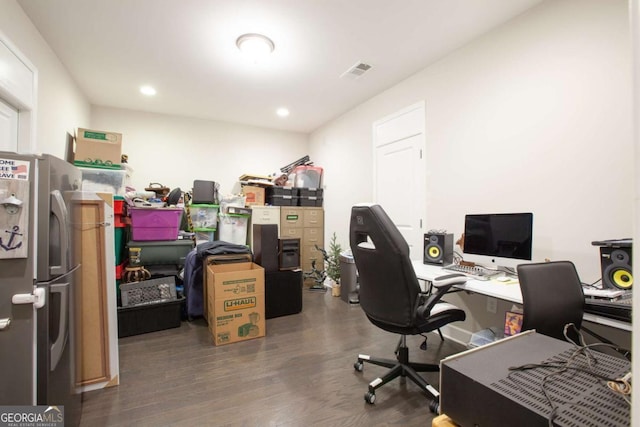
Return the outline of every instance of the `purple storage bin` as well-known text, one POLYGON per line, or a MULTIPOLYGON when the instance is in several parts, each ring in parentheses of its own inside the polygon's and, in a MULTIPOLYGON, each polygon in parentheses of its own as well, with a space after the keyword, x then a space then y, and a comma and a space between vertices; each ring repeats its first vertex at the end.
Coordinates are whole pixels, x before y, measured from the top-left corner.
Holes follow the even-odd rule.
POLYGON ((169 240, 177 240, 183 208, 138 208, 134 207, 129 209, 132 226, 132 240, 148 241, 169 240))

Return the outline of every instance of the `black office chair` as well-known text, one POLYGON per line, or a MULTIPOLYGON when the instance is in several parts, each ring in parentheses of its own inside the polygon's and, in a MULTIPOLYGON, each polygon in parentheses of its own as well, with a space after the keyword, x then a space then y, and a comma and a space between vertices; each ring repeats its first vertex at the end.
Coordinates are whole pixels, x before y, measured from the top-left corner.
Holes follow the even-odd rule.
POLYGON ((567 327, 567 338, 577 344, 581 343, 579 332, 585 332, 612 348, 625 358, 631 361, 631 352, 627 349, 620 347, 610 340, 587 328, 582 324, 585 303, 581 280, 573 263, 569 261, 555 261, 542 263, 522 264, 517 266, 517 270, 523 299, 523 331, 533 329, 542 334, 566 341, 564 334, 565 326, 572 322, 576 328, 567 327))
MULTIPOLYGON (((580 330, 584 311, 584 296, 579 276, 573 263, 569 261, 555 261, 551 262, 523 264, 517 266, 518 276, 523 299, 523 320, 522 331, 534 329, 539 333, 566 341, 564 335, 565 324, 573 323, 576 329, 580 330)), ((567 331, 569 337, 577 343, 577 332, 570 327, 567 331)))
POLYGON ((439 301, 445 292, 457 283, 464 283, 467 278, 461 275, 447 275, 445 279, 433 281, 435 290, 431 295, 422 293, 411 262, 408 244, 380 205, 357 205, 352 208, 350 224, 350 244, 359 277, 359 293, 360 305, 369 320, 379 328, 400 335, 399 343, 396 349, 397 360, 379 358, 360 354, 354 367, 357 371, 362 371, 364 362, 391 368, 385 375, 371 382, 365 395, 365 401, 371 404, 375 403, 375 390, 398 376, 407 377, 433 397, 435 405, 430 405, 432 410, 436 411, 439 394, 418 372, 436 372, 440 367, 436 364, 410 363, 406 341, 406 335, 424 334, 436 330, 453 321, 461 321, 465 319, 465 312, 450 304, 439 301))

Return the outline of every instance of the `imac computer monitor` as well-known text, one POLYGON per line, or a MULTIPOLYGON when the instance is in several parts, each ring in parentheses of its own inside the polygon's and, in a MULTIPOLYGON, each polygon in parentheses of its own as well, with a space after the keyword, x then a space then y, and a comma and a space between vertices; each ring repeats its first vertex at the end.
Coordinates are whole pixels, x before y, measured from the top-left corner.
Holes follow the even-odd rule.
POLYGON ((465 216, 464 233, 463 259, 491 269, 501 267, 514 268, 519 264, 532 260, 532 233, 533 213, 500 213, 498 214, 471 214, 465 216))

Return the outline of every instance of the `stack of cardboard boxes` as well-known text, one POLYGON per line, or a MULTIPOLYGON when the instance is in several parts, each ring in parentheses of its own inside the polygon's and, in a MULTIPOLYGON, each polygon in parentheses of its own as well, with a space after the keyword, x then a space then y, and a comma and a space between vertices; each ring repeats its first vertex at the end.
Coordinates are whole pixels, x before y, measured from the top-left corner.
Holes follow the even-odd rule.
POLYGON ((76 132, 74 156, 74 164, 79 167, 82 173, 82 191, 110 192, 116 195, 124 195, 126 185, 130 179, 131 169, 121 163, 122 151, 122 134, 114 132, 92 130, 80 128, 76 132))

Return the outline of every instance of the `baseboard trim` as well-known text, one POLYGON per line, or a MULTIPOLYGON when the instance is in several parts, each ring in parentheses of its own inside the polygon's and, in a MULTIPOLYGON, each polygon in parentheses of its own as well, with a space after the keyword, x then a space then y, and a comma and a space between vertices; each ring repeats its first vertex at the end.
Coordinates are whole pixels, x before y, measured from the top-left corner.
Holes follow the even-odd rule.
POLYGON ((469 343, 471 339, 472 333, 466 330, 461 328, 454 325, 449 324, 444 326, 441 330, 443 336, 450 340, 455 342, 466 347, 469 343))

